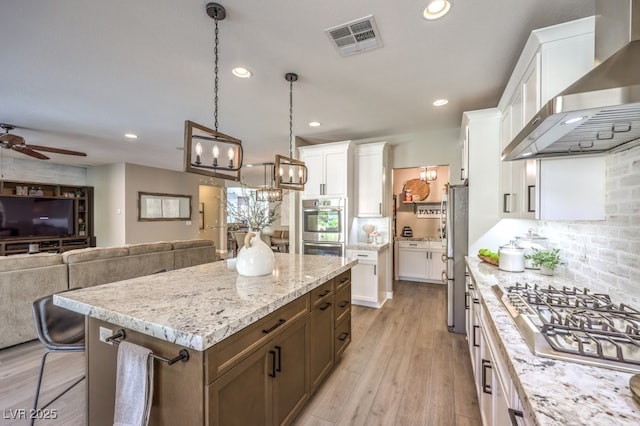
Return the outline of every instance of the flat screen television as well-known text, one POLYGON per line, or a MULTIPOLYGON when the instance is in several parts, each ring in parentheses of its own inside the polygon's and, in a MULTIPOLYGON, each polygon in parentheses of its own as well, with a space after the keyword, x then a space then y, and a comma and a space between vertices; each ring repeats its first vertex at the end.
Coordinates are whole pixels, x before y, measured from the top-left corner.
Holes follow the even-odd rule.
POLYGON ((57 237, 70 236, 74 234, 74 199, 55 199, 24 197, 8 197, 0 196, 0 239, 27 237, 57 237))

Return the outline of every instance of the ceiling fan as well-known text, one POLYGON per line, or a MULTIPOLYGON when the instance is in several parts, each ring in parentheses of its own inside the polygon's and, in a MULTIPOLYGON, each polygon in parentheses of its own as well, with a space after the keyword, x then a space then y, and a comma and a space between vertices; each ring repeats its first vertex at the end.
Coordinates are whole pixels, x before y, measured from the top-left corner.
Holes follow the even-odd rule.
POLYGON ((82 156, 86 156, 86 153, 75 151, 31 144, 27 145, 23 137, 10 133, 15 127, 15 126, 8 124, 0 123, 0 128, 4 129, 5 133, 0 136, 0 147, 4 149, 10 149, 35 158, 44 160, 48 160, 49 157, 37 151, 49 152, 58 154, 82 156))

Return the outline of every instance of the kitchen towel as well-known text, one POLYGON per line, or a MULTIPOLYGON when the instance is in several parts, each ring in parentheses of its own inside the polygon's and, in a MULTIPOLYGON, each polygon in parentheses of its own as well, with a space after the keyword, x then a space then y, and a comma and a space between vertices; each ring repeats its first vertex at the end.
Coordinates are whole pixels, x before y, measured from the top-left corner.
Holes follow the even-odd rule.
POLYGON ((119 344, 117 357, 116 388, 114 419, 114 426, 147 426, 153 394, 153 360, 150 349, 124 341, 119 344))

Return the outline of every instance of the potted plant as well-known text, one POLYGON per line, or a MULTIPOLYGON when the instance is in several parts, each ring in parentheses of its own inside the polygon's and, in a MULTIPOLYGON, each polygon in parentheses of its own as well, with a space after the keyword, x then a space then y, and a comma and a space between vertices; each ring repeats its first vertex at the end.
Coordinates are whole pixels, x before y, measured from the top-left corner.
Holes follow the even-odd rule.
POLYGON ((565 264, 560 258, 559 253, 560 249, 542 250, 536 249, 534 248, 532 253, 524 256, 527 260, 531 260, 534 267, 539 267, 542 274, 547 275, 553 275, 555 271, 559 265, 565 264))

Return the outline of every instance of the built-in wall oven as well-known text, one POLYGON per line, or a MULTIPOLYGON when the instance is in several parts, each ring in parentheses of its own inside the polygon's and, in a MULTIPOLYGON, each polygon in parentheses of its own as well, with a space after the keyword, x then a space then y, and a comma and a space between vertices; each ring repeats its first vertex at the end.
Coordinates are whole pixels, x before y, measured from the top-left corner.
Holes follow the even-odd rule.
POLYGON ((345 232, 345 199, 321 199, 303 200, 302 219, 302 227, 303 253, 308 254, 332 256, 344 256, 345 232))

